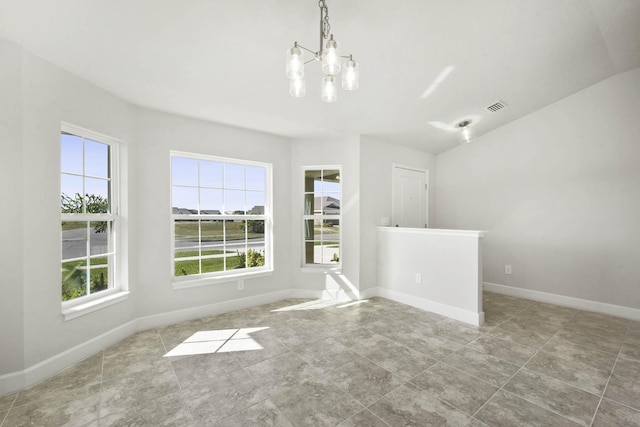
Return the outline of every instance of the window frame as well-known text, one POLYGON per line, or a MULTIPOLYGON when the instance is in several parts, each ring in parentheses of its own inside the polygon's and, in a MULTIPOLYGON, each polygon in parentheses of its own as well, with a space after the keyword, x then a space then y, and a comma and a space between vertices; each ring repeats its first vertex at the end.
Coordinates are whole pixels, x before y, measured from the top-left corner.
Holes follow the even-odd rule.
MULTIPOLYGON (((108 256, 110 260, 108 283, 110 287, 104 290, 61 302, 62 313, 66 321, 118 302, 127 298, 128 294, 126 275, 122 268, 124 264, 122 257, 122 249, 123 237, 120 231, 122 227, 121 210, 121 182, 120 178, 121 148, 123 141, 70 123, 61 122, 58 144, 61 151, 61 133, 67 133, 85 139, 108 145, 109 149, 109 176, 108 181, 109 213, 60 213, 61 222, 95 222, 105 221, 110 223, 109 231, 111 235, 109 241, 110 248, 108 256)), ((71 174, 64 172, 60 166, 58 170, 59 180, 59 198, 62 193, 61 184, 61 176, 65 174, 92 178, 91 175, 86 175, 84 169, 82 174, 71 174)), ((86 259, 98 257, 104 255, 92 255, 88 249, 86 259)), ((62 246, 60 246, 59 260, 62 265, 62 246)), ((83 154, 83 165, 85 160, 83 154)))
POLYGON ((301 267, 304 272, 341 272, 343 264, 343 217, 342 213, 343 201, 343 169, 341 165, 310 165, 302 167, 301 176, 301 200, 300 204, 302 213, 301 230, 301 267), (305 191, 305 180, 307 171, 326 171, 329 170, 337 170, 340 177, 340 214, 325 215, 305 214, 304 210, 304 206, 306 195, 312 193, 305 191), (323 220, 327 219, 338 220, 340 225, 339 236, 339 261, 335 263, 306 263, 306 247, 305 222, 308 220, 316 220, 318 219, 323 220))
MULTIPOLYGON (((169 154, 169 176, 170 256, 170 276, 173 289, 179 289, 200 286, 271 275, 273 271, 273 222, 272 203, 273 193, 272 164, 264 162, 181 151, 171 150, 169 154), (265 205, 263 214, 227 214, 223 211, 219 214, 173 214, 173 159, 176 157, 238 165, 263 167, 265 171, 265 205), (175 224, 177 220, 214 220, 218 221, 237 220, 264 220, 264 251, 265 261, 263 266, 232 270, 210 272, 181 276, 175 276, 175 247, 176 243, 175 234, 175 224)), ((200 174, 198 174, 198 186, 192 188, 210 188, 200 186, 200 174)), ((192 258, 203 259, 201 255, 192 258)), ((223 183, 222 192, 226 189, 223 183)), ((246 187, 242 191, 247 192, 246 187)), ((191 187, 179 185, 183 187, 191 187)))

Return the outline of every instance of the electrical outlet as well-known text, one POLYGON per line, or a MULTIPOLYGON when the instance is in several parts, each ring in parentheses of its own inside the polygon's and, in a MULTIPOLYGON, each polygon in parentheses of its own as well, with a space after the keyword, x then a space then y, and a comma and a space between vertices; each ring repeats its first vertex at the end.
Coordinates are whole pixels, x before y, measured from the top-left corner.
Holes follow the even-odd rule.
POLYGON ((421 273, 416 273, 415 276, 415 282, 419 284, 423 281, 422 280, 421 273))
POLYGON ((512 274, 512 266, 510 265, 505 265, 505 274, 510 275, 512 274))
POLYGON ((240 290, 244 290, 244 280, 238 280, 237 283, 237 289, 240 290))

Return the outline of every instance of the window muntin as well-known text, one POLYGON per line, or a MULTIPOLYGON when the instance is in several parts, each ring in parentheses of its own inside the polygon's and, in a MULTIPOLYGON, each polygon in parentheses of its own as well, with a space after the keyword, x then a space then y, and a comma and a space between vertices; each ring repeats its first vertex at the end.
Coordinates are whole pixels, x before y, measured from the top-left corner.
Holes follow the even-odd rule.
POLYGON ((335 266, 341 263, 341 195, 341 169, 337 167, 309 167, 304 169, 303 234, 303 266, 335 266))
POLYGON ((101 137, 85 130, 64 124, 61 134, 61 156, 60 161, 61 181, 61 297, 63 302, 85 297, 114 288, 116 250, 115 237, 117 202, 114 189, 113 169, 117 147, 115 142, 106 137, 101 137))
POLYGON ((171 159, 172 193, 173 276, 177 279, 192 276, 223 276, 271 269, 270 236, 271 213, 269 200, 271 168, 269 164, 183 153, 172 153, 171 159))

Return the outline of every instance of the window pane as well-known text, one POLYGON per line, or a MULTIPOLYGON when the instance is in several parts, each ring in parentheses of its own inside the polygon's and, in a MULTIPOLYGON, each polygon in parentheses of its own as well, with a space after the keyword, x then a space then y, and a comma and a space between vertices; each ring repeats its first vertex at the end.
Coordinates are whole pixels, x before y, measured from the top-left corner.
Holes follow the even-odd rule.
POLYGON ((231 189, 245 189, 245 179, 244 175, 245 171, 245 166, 236 164, 229 163, 225 163, 224 166, 225 175, 224 176, 224 188, 231 189))
POLYGON ((198 161, 199 160, 179 157, 172 157, 172 185, 198 186, 198 161))
POLYGON ((325 219, 322 225, 322 240, 328 240, 339 241, 340 237, 340 231, 339 220, 329 219, 325 219))
POLYGON ((223 164, 219 162, 200 160, 200 186, 204 187, 223 188, 223 164))
POLYGON ((83 147, 82 142, 82 138, 77 136, 65 133, 61 133, 61 171, 70 173, 81 174, 83 173, 83 157, 82 153, 83 147))
MULTIPOLYGON (((208 248, 213 247, 220 248, 224 243, 224 222, 221 220, 206 220, 201 222, 201 246, 203 251, 207 250, 208 248)), ((203 254, 201 255, 211 255, 209 254, 203 254)))
POLYGON ((174 227, 175 253, 175 257, 188 256, 199 256, 199 222, 196 220, 177 220, 174 227))
MULTIPOLYGON (((202 258, 202 273, 208 273, 215 272, 224 271, 225 267, 225 258, 224 254, 220 255, 221 256, 202 258)), ((235 253, 232 257, 236 257, 235 253)))
POLYGON ((246 191, 246 208, 248 209, 247 214, 252 215, 263 215, 265 211, 265 196, 264 192, 252 191, 246 191))
POLYGON ((87 222, 62 222, 61 240, 62 260, 75 259, 73 258, 85 257, 87 254, 87 222))
POLYGON ((62 262, 61 275, 62 300, 64 301, 86 295, 87 269, 87 258, 81 260, 62 262))
POLYGON ((304 199, 304 215, 309 215, 313 214, 314 206, 314 194, 305 194, 304 199))
POLYGON ((205 214, 222 214, 223 208, 223 190, 219 189, 204 189, 200 188, 200 213, 205 214))
POLYGON ((333 192, 340 192, 340 176, 338 170, 325 170, 323 173, 323 186, 322 190, 324 193, 333 192))
POLYGON ((109 285, 109 266, 111 257, 105 256, 106 257, 92 258, 89 259, 90 269, 89 268, 90 290, 90 294, 108 289, 109 285))
POLYGON ((109 183, 107 180, 90 178, 85 178, 85 195, 86 213, 109 213, 109 183))
POLYGON ((61 213, 83 213, 83 201, 82 194, 84 193, 83 188, 83 179, 81 176, 77 176, 62 174, 61 177, 61 213))
POLYGON ((175 214, 198 214, 198 188, 182 187, 178 187, 174 186, 172 190, 172 212, 175 214))
POLYGON ((224 189, 224 209, 226 213, 231 214, 245 214, 245 192, 240 190, 228 190, 224 189))
POLYGON ((316 242, 310 241, 312 242, 305 242, 305 264, 322 264, 322 246, 320 242, 316 242))
POLYGON ((225 220, 225 240, 228 250, 235 250, 240 246, 244 248, 245 244, 245 236, 246 220, 225 220))
POLYGON ((323 215, 340 215, 340 193, 324 193, 322 211, 323 215))
POLYGON ((102 221, 94 222, 96 221, 90 223, 89 228, 89 239, 90 255, 95 255, 110 253, 110 222, 106 221, 102 221))
POLYGON ((260 267, 265 265, 265 220, 247 220, 247 234, 248 238, 247 243, 247 249, 246 259, 247 267, 260 267))
POLYGON ((85 175, 100 177, 105 178, 109 178, 109 145, 90 140, 85 140, 85 175))
POLYGON ((322 262, 326 264, 337 263, 339 262, 340 251, 339 242, 323 242, 322 249, 322 262))
POLYGON ((317 170, 306 170, 305 173, 305 178, 304 191, 308 193, 308 192, 321 191, 321 187, 316 190, 317 183, 319 185, 321 177, 321 171, 317 170))
POLYGON ((254 166, 246 166, 246 190, 260 190, 264 191, 266 189, 265 185, 266 177, 266 170, 264 167, 254 166))
POLYGON ((312 220, 304 220, 304 239, 307 240, 313 240, 314 236, 314 224, 315 220, 310 219, 312 220))
POLYGON ((174 274, 176 277, 189 275, 200 274, 200 263, 199 259, 194 259, 196 260, 175 261, 174 268, 174 274))

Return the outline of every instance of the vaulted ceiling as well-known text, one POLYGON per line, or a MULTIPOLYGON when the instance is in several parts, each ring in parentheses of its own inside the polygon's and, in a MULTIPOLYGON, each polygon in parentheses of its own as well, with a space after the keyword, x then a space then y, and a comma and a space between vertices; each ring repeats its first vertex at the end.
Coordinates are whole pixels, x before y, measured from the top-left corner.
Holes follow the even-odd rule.
POLYGON ((300 99, 288 95, 288 81, 284 75, 285 51, 296 41, 315 50, 318 45, 319 8, 316 0, 101 0, 0 0, 0 36, 136 105, 295 138, 353 134, 362 134, 437 154, 458 145, 458 135, 451 130, 461 119, 473 119, 476 134, 480 135, 618 73, 640 67, 640 0, 327 0, 331 26, 342 55, 352 53, 361 66, 360 88, 353 92, 339 91, 337 102, 328 104, 320 101, 320 65, 307 64, 307 95, 300 99), (500 100, 508 106, 497 112, 489 112, 486 107, 500 100))

